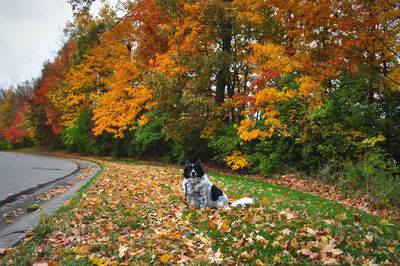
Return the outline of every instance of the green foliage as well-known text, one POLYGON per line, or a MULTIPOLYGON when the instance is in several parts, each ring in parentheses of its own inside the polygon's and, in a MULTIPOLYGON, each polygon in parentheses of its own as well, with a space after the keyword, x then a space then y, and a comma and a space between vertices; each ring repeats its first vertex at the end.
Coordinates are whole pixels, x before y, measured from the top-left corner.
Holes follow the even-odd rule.
POLYGON ((28 206, 24 209, 28 212, 33 212, 39 209, 41 207, 37 204, 33 204, 33 205, 28 206))
POLYGON ((275 137, 256 144, 250 155, 248 156, 248 160, 251 166, 251 170, 255 173, 260 173, 265 176, 271 176, 271 175, 287 173, 293 171, 302 171, 304 162, 301 153, 301 146, 296 144, 295 143, 293 138, 281 137, 275 137))
POLYGON ((5 140, 1 141, 0 142, 0 150, 5 150, 12 149, 14 148, 14 144, 10 143, 5 140))
POLYGON ((360 190, 365 192, 372 196, 375 202, 381 206, 386 206, 391 205, 400 206, 400 180, 399 176, 400 172, 400 167, 394 160, 385 158, 381 153, 372 152, 365 155, 363 159, 354 163, 348 162, 344 167, 344 171, 340 181, 344 186, 353 190, 360 190))
POLYGON ((225 164, 225 158, 233 154, 233 152, 237 150, 240 146, 241 140, 237 133, 237 129, 231 124, 225 124, 221 129, 216 132, 214 137, 208 141, 208 147, 211 148, 214 154, 213 160, 221 164, 225 164))
POLYGON ((165 119, 163 115, 159 116, 156 116, 150 120, 147 124, 139 126, 134 134, 134 138, 132 141, 132 143, 135 147, 138 156, 145 155, 149 155, 153 157, 160 158, 160 155, 166 154, 170 149, 166 141, 165 142, 166 137, 162 130, 164 123, 165 119))
POLYGON ((84 112, 80 116, 76 123, 75 123, 73 127, 68 128, 64 128, 62 134, 62 139, 63 143, 68 151, 71 152, 75 151, 78 152, 91 152, 93 145, 93 141, 91 137, 91 120, 92 114, 84 112))
POLYGON ((100 35, 104 32, 106 28, 106 24, 102 22, 99 22, 99 23, 95 25, 87 30, 85 30, 81 28, 75 33, 77 38, 77 51, 75 55, 74 56, 74 63, 75 65, 79 65, 82 61, 84 57, 84 56, 90 48, 92 48, 94 44, 99 44, 99 39, 100 35))

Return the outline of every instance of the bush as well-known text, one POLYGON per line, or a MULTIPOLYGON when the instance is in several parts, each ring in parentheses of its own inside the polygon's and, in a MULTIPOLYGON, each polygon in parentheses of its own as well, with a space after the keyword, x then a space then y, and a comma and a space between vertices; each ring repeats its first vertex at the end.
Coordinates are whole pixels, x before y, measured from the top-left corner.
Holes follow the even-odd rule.
POLYGON ((399 176, 400 172, 400 166, 392 159, 387 159, 380 153, 372 152, 367 154, 363 159, 355 163, 347 163, 344 167, 344 174, 341 179, 342 182, 345 187, 354 190, 361 190, 371 195, 374 199, 375 203, 381 206, 393 205, 400 206, 400 180, 399 176))
POLYGON ((228 124, 223 126, 221 130, 217 131, 214 137, 208 141, 208 147, 212 149, 214 155, 212 159, 220 164, 225 165, 225 158, 232 155, 236 151, 240 145, 241 140, 237 134, 237 130, 232 124, 228 124))
POLYGON ((135 132, 134 137, 131 141, 131 145, 133 144, 138 156, 145 154, 153 157, 160 158, 167 154, 171 150, 165 140, 166 136, 164 135, 162 131, 164 120, 164 116, 157 116, 152 119, 146 124, 138 127, 135 132))
POLYGON ((14 148, 13 144, 4 140, 5 141, 0 141, 0 150, 5 150, 14 148))
POLYGON ((281 136, 274 136, 272 137, 254 145, 255 146, 248 156, 248 160, 251 166, 253 172, 268 176, 279 174, 287 173, 291 171, 301 171, 304 169, 303 165, 307 162, 304 162, 301 152, 301 146, 296 144, 293 138, 281 136))
POLYGON ((68 152, 85 152, 90 153, 92 150, 93 141, 91 137, 91 120, 92 114, 87 112, 81 113, 79 118, 76 122, 73 127, 64 128, 62 132, 62 140, 68 152))

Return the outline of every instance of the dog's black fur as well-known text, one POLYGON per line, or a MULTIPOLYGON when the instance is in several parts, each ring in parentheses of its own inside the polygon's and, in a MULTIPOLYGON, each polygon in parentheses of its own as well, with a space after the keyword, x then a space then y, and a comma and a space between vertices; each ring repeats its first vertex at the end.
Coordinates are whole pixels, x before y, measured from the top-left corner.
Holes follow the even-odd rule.
POLYGON ((227 208, 230 206, 234 207, 247 205, 253 203, 253 198, 243 198, 233 203, 229 203, 227 196, 223 192, 223 191, 214 185, 210 182, 207 176, 204 172, 202 164, 199 158, 196 163, 192 163, 187 160, 184 170, 184 178, 182 186, 183 186, 185 197, 189 204, 195 206, 195 207, 204 209, 206 207, 223 207, 227 208))

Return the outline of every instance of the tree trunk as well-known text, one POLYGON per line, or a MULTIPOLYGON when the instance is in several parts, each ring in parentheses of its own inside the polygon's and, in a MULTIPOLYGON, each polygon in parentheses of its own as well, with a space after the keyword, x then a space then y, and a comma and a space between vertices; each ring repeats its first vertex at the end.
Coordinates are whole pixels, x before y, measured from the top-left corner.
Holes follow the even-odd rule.
MULTIPOLYGON (((232 54, 232 24, 229 18, 225 18, 223 13, 220 25, 221 36, 222 44, 222 55, 221 57, 222 61, 220 65, 221 67, 217 73, 216 90, 216 102, 221 105, 225 100, 225 92, 229 85, 231 73, 230 72, 230 61, 228 57, 232 54)), ((233 0, 226 0, 223 2, 230 2, 233 0)))

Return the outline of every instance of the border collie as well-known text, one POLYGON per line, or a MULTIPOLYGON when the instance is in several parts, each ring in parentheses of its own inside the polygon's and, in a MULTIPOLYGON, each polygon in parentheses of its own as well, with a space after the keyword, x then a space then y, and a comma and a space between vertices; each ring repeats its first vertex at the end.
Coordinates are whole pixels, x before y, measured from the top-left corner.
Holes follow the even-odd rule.
POLYGON ((227 208, 231 206, 233 207, 242 206, 253 204, 253 199, 248 197, 242 198, 232 203, 229 202, 227 197, 223 191, 214 185, 210 182, 207 176, 204 172, 200 158, 196 163, 192 163, 187 160, 184 170, 184 179, 182 184, 185 196, 185 198, 189 204, 194 206, 197 208, 205 209, 205 207, 216 207, 214 208, 222 207, 227 208))

